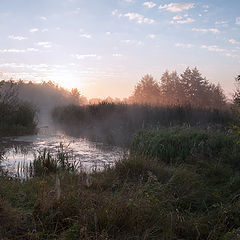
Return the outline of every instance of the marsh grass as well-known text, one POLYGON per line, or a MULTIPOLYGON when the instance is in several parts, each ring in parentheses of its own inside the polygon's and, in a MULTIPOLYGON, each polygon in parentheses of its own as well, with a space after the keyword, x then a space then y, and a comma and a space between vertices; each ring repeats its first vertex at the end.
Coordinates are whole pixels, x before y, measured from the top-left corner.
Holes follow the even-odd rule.
POLYGON ((69 150, 67 146, 64 146, 61 142, 56 153, 51 152, 51 150, 46 148, 42 149, 43 150, 38 150, 37 154, 34 154, 34 158, 32 162, 28 163, 29 162, 20 162, 18 163, 15 176, 18 178, 24 179, 28 179, 34 177, 43 177, 52 174, 56 174, 62 171, 67 172, 78 172, 82 171, 81 162, 76 160, 74 156, 72 151, 69 150))
MULTIPOLYGON (((112 167, 106 167, 103 171, 90 173, 65 171, 54 172, 22 181, 2 175, 0 179, 0 195, 2 204, 0 209, 1 219, 5 227, 0 230, 0 238, 17 239, 64 239, 68 240, 83 239, 181 239, 191 240, 196 239, 202 240, 211 239, 237 239, 240 227, 240 206, 239 189, 240 177, 239 172, 240 166, 236 164, 239 160, 239 156, 229 150, 229 158, 221 157, 227 147, 224 141, 214 137, 208 132, 194 133, 186 132, 182 129, 177 131, 175 129, 168 132, 169 138, 163 143, 170 143, 169 139, 173 138, 172 150, 179 151, 178 144, 185 140, 185 135, 189 134, 190 142, 206 141, 213 137, 209 148, 215 150, 207 154, 203 150, 193 153, 188 149, 183 153, 181 160, 174 162, 175 157, 170 161, 161 152, 156 155, 149 155, 144 152, 131 151, 112 167), (212 146, 217 146, 217 150, 212 146)), ((144 135, 151 142, 153 138, 156 143, 163 137, 158 131, 156 135, 144 135)))
POLYGON ((137 133, 134 137, 131 144, 131 151, 136 151, 144 155, 153 157, 165 162, 174 164, 179 163, 185 162, 188 160, 193 160, 200 157, 215 158, 221 159, 223 161, 229 161, 237 163, 240 152, 240 147, 233 141, 233 137, 227 132, 213 131, 215 132, 198 129, 190 128, 184 128, 174 127, 176 128, 160 129, 162 130, 157 129, 143 130, 137 133))
POLYGON ((112 145, 128 145, 133 135, 141 129, 147 129, 155 127, 162 128, 166 128, 175 126, 196 127, 203 129, 225 129, 230 123, 234 122, 234 117, 230 110, 209 109, 201 108, 194 108, 190 106, 162 106, 140 105, 134 104, 130 105, 126 104, 119 104, 102 102, 96 105, 78 106, 71 105, 62 107, 55 108, 52 113, 53 120, 63 128, 67 134, 85 137, 93 140, 106 142, 112 145))

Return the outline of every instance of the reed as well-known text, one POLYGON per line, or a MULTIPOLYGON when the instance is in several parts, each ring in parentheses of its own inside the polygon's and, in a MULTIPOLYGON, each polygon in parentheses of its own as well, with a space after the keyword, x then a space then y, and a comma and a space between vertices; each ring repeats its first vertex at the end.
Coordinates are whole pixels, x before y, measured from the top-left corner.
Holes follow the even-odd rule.
POLYGON ((166 128, 175 126, 194 127, 204 129, 221 130, 229 126, 229 124, 234 122, 234 116, 230 110, 209 109, 199 108, 194 108, 190 106, 161 106, 139 105, 135 104, 129 105, 125 104, 105 103, 104 102, 96 105, 77 106, 72 105, 55 108, 52 113, 52 117, 56 124, 60 125, 66 133, 75 136, 82 136, 97 141, 102 141, 114 145, 124 145, 128 146, 133 135, 141 129, 158 128, 166 128))

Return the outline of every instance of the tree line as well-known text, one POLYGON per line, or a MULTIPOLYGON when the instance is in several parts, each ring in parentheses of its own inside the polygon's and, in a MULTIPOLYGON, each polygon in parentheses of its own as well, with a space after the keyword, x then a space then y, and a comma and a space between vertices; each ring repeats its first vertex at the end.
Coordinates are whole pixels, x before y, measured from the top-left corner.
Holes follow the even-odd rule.
MULTIPOLYGON (((102 102, 111 103, 138 104, 143 104, 155 106, 184 106, 188 105, 193 107, 202 108, 216 108, 220 109, 226 106, 227 101, 222 88, 219 84, 210 83, 205 76, 204 78, 196 67, 191 70, 188 66, 183 73, 179 74, 175 71, 170 72, 165 70, 159 82, 150 75, 148 74, 142 77, 142 78, 136 85, 131 96, 122 100, 118 98, 114 98, 108 97, 104 99, 96 98, 88 99, 81 94, 77 88, 73 89, 69 91, 52 82, 46 82, 38 83, 18 81, 4 81, 0 82, 2 95, 8 89, 14 85, 17 90, 18 95, 21 100, 29 102, 39 108, 47 108, 51 109, 58 105, 66 105, 70 104, 79 105, 95 105, 102 102)), ((235 92, 234 101, 240 101, 240 88, 235 92)))
POLYGON ((206 78, 202 76, 198 69, 196 67, 192 69, 188 67, 183 73, 179 75, 176 71, 170 72, 168 71, 164 72, 159 83, 150 75, 145 75, 136 85, 132 95, 128 99, 128 103, 133 103, 142 104, 170 106, 178 105, 182 106, 186 105, 190 105, 194 107, 207 108, 223 108, 226 104, 226 97, 220 84, 214 84, 209 82, 206 78))

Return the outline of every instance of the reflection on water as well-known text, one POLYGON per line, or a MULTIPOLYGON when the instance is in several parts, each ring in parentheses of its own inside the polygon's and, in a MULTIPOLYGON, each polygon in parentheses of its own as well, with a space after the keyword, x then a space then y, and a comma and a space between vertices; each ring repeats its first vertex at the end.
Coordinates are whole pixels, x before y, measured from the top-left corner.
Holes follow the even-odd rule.
POLYGON ((65 135, 60 132, 56 131, 50 131, 45 129, 37 135, 31 136, 26 136, 11 138, 4 138, 0 139, 0 155, 2 156, 1 165, 11 173, 16 173, 17 167, 25 165, 29 165, 34 158, 34 154, 37 154, 38 151, 46 148, 50 150, 53 154, 56 153, 61 143, 66 147, 68 151, 71 151, 74 156, 75 160, 80 162, 83 168, 88 171, 93 169, 101 169, 107 165, 113 165, 116 160, 120 159, 123 153, 123 149, 116 147, 112 147, 101 144, 103 143, 91 142, 85 139, 70 137, 65 135))

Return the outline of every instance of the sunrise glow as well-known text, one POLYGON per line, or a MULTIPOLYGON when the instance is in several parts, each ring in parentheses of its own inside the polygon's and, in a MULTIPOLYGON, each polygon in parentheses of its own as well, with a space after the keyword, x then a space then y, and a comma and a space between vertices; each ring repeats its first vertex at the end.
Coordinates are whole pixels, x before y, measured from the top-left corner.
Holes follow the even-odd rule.
POLYGON ((79 88, 82 93, 88 97, 100 97, 115 96, 123 98, 129 95, 136 84, 144 74, 152 74, 158 81, 165 70, 176 70, 181 72, 188 66, 193 67, 197 66, 205 77, 215 83, 220 83, 228 95, 234 88, 234 77, 239 73, 240 57, 240 17, 239 13, 240 1, 211 1, 203 0, 169 1, 119 0, 115 1, 103 0, 50 0, 35 1, 19 0, 2 0, 0 14, 1 25, 0 54, 0 70, 4 79, 12 77, 16 79, 20 78, 34 81, 51 80, 69 89, 75 87, 79 88))

